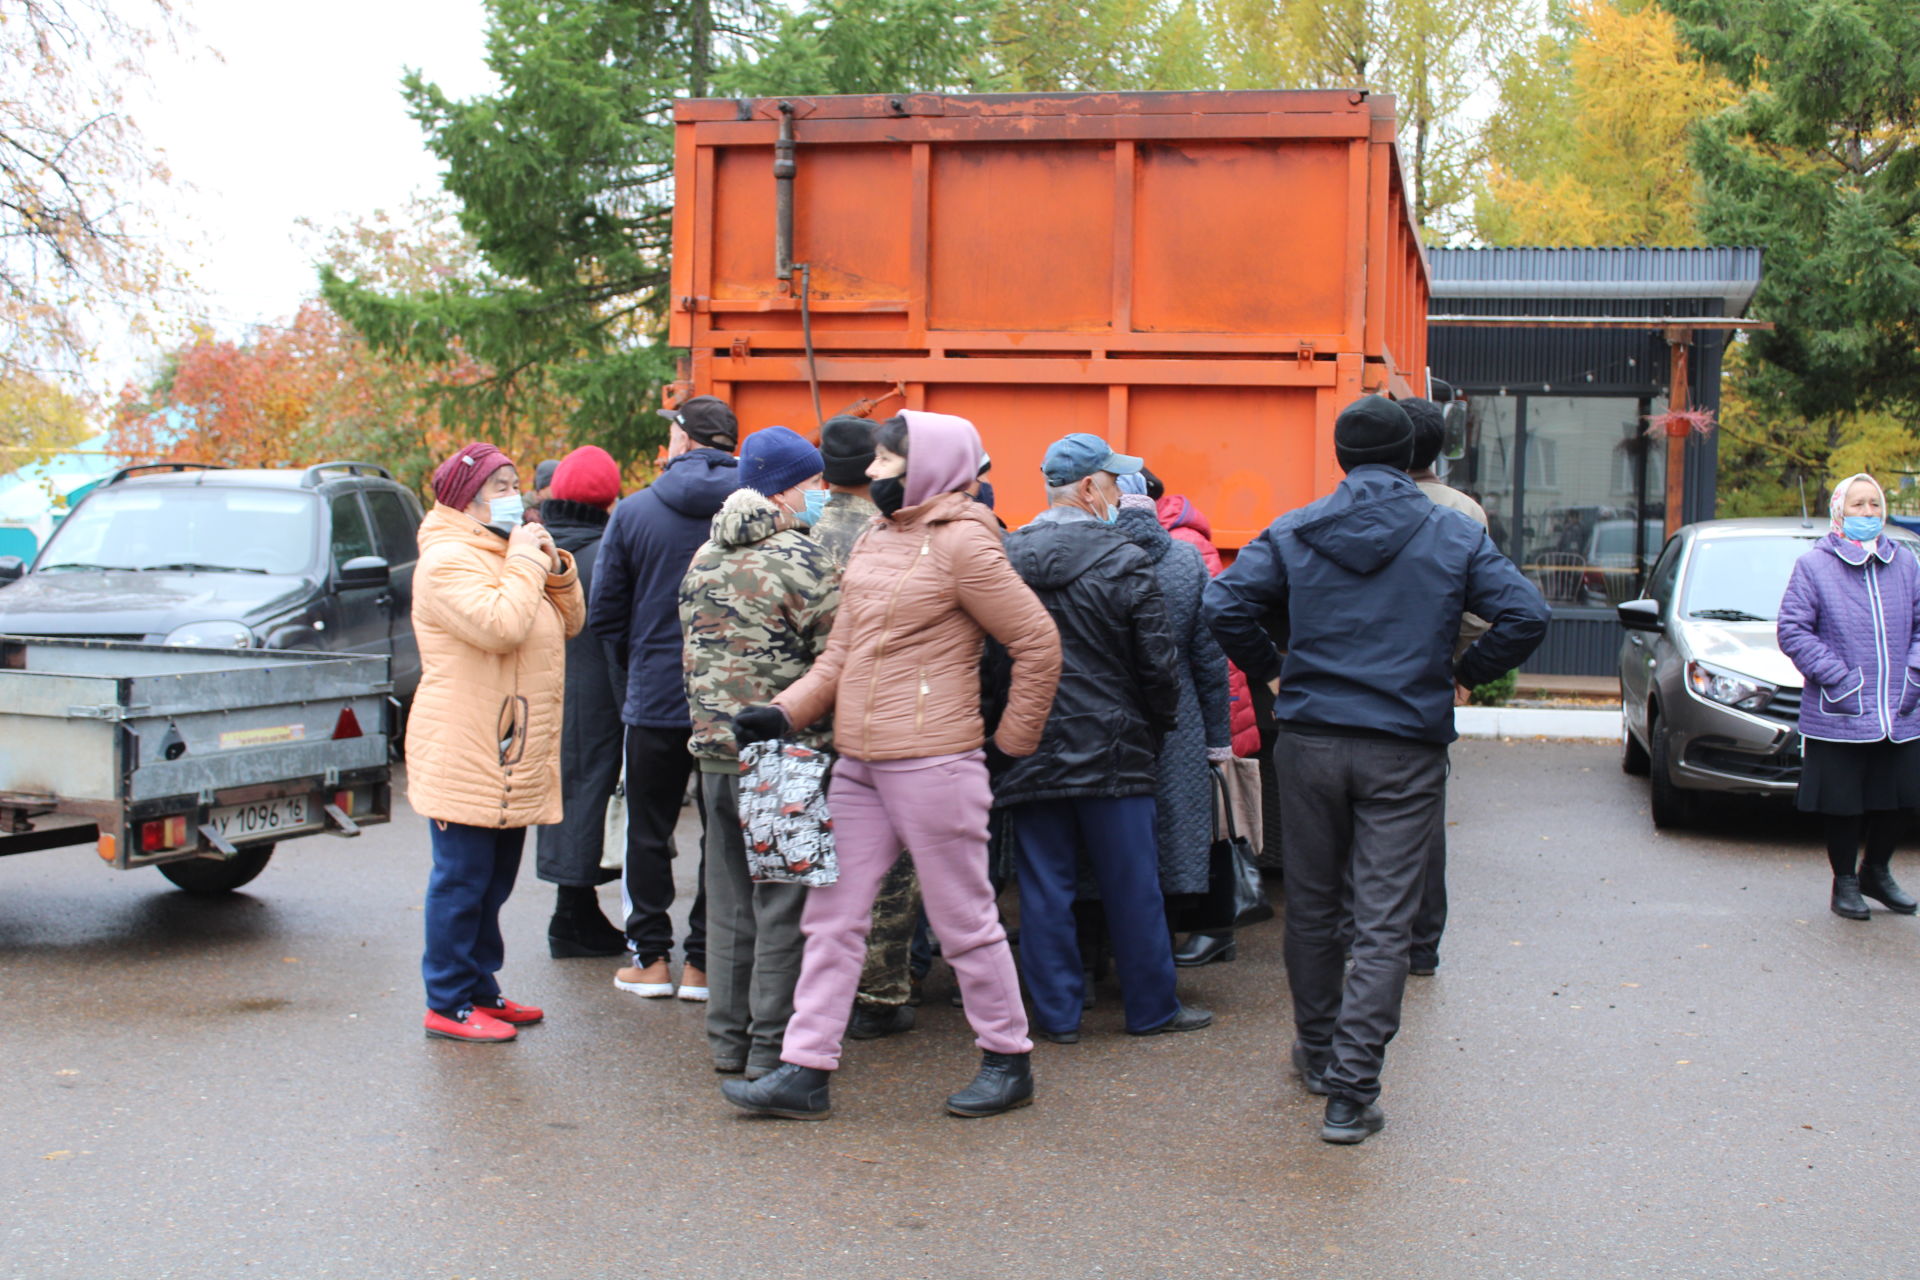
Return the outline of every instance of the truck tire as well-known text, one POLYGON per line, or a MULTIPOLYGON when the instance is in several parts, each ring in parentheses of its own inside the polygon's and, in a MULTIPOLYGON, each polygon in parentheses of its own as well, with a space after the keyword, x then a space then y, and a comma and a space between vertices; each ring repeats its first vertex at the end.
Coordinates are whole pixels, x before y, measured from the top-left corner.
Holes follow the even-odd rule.
POLYGON ((1624 773, 1630 776, 1644 777, 1649 775, 1651 762, 1647 752, 1632 735, 1623 717, 1622 730, 1622 746, 1621 767, 1624 773))
POLYGON ((1651 804, 1651 813, 1656 829, 1675 830, 1689 825, 1694 818, 1695 795, 1675 785, 1672 778, 1671 746, 1666 728, 1657 721, 1650 721, 1651 749, 1649 753, 1651 804))
POLYGON ((264 870, 276 847, 273 843, 246 847, 230 858, 196 858, 161 864, 158 869, 166 878, 183 891, 196 896, 217 897, 231 892, 249 883, 264 870))

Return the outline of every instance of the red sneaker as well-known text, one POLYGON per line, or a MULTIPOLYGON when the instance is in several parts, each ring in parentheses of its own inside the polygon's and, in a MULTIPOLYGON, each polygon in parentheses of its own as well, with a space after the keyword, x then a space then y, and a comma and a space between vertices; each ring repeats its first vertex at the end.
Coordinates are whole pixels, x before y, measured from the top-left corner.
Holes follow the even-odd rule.
POLYGON ((497 1043, 513 1040, 518 1035, 514 1027, 478 1008, 469 1011, 464 1019, 451 1018, 429 1009, 424 1016, 424 1031, 430 1036, 480 1043, 497 1043))
POLYGON ((501 997, 497 1006, 493 1005, 478 1004, 474 1006, 475 1010, 495 1020, 505 1023, 519 1025, 537 1023, 543 1020, 544 1015, 543 1010, 537 1007, 522 1005, 501 997))

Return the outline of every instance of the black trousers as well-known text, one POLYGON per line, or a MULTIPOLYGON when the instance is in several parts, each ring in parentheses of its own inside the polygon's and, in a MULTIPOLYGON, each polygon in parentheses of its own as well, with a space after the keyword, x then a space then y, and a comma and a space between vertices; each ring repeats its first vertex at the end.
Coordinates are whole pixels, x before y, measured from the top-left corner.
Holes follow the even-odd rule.
MULTIPOLYGON (((622 891, 627 906, 626 935, 639 967, 670 956, 674 945, 673 927, 668 913, 675 899, 673 859, 676 853, 674 834, 694 764, 688 750, 691 728, 663 729, 627 725, 625 748, 627 779, 627 848, 622 891)), ((685 962, 706 969, 705 870, 703 853, 695 900, 690 911, 684 945, 685 962)))
POLYGON ((1419 906, 1436 827, 1440 826, 1448 755, 1444 746, 1407 740, 1314 735, 1282 729, 1275 755, 1280 788, 1289 806, 1282 838, 1286 887, 1284 952, 1298 1039, 1333 1094, 1368 1104, 1378 1097, 1386 1047, 1399 1028, 1414 917, 1419 906), (1352 968, 1345 966, 1350 929, 1352 968))
POLYGON ((1428 852, 1426 873, 1422 897, 1413 921, 1410 955, 1413 960, 1437 961, 1448 912, 1446 881, 1446 830, 1444 818, 1445 795, 1443 789, 1440 799, 1441 810, 1428 852))

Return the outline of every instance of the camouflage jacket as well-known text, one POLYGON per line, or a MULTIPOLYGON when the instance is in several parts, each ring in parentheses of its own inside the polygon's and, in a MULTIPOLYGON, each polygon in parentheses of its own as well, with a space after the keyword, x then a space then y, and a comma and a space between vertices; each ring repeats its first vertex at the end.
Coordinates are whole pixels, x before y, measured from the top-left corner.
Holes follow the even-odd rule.
MULTIPOLYGON (((709 540, 697 551, 680 586, 679 607, 683 638, 683 673, 692 723, 690 751, 704 770, 732 772, 738 760, 731 719, 742 707, 764 704, 806 672, 825 647, 839 599, 839 569, 832 556, 755 490, 735 490, 713 519, 709 540)), ((793 738, 810 746, 831 747, 830 729, 820 726, 793 738)))
POLYGON ((833 493, 810 532, 814 539, 828 549, 837 563, 844 567, 849 558, 854 544, 868 529, 879 514, 878 507, 869 499, 846 493, 833 493))

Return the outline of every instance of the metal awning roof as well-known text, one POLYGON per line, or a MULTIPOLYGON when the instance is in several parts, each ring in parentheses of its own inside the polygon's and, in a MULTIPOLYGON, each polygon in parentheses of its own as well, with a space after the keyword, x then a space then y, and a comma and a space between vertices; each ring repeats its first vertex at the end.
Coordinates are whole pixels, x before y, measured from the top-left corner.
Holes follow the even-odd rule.
POLYGON ((1741 316, 1751 299, 1761 277, 1761 250, 1743 247, 1699 248, 1517 248, 1428 250, 1435 311, 1454 310, 1442 304, 1444 299, 1635 300, 1701 300, 1719 303, 1720 315, 1741 316))

